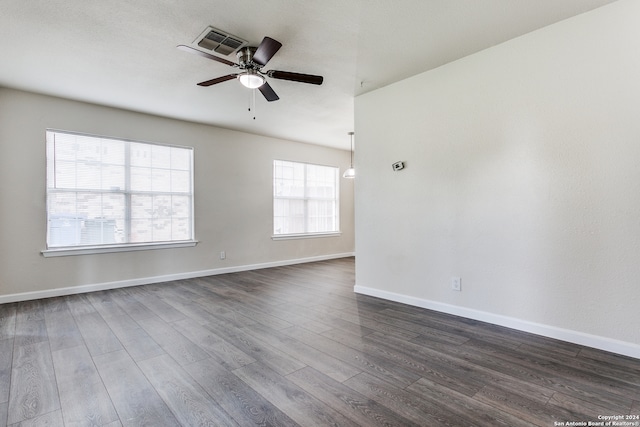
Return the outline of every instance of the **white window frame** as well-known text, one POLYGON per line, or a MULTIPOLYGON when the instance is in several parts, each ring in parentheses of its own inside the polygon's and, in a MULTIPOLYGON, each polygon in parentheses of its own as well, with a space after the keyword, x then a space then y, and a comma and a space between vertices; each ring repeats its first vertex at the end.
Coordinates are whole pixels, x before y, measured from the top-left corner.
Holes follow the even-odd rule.
POLYGON ((332 237, 341 236, 340 225, 340 189, 339 168, 335 166, 324 165, 298 161, 275 159, 273 162, 273 191, 272 240, 278 240, 301 239, 311 238, 332 237), (312 232, 307 231, 300 233, 287 233, 275 234, 275 204, 278 199, 289 200, 303 200, 304 204, 305 218, 305 230, 308 230, 308 222, 309 217, 308 202, 315 200, 333 200, 335 204, 335 230, 330 231, 312 232), (304 182, 304 194, 302 197, 282 196, 277 196, 276 185, 276 164, 280 162, 302 165, 305 167, 304 182), (334 169, 335 177, 335 198, 330 199, 313 197, 308 195, 307 176, 307 169, 309 166, 322 167, 334 169))
POLYGON ((50 168, 54 161, 48 157, 54 155, 49 138, 56 134, 61 134, 86 138, 92 138, 122 142, 125 147, 125 189, 103 190, 64 189, 54 188, 55 184, 49 181, 55 181, 53 170, 47 170, 46 181, 47 207, 46 211, 47 223, 46 227, 47 235, 47 249, 40 252, 46 257, 132 251, 187 247, 195 246, 198 242, 195 238, 194 182, 194 161, 193 148, 189 147, 103 136, 51 129, 47 129, 47 168, 50 168), (131 195, 141 194, 158 195, 180 195, 190 197, 189 238, 182 240, 175 240, 140 242, 131 242, 98 244, 50 246, 50 219, 49 194, 55 192, 62 193, 67 192, 72 193, 77 191, 100 194, 124 194, 125 206, 125 228, 129 230, 131 226, 131 195), (157 191, 135 191, 130 188, 130 175, 132 165, 130 159, 130 148, 132 144, 143 144, 151 146, 172 147, 190 151, 189 168, 190 175, 189 190, 185 192, 157 191))

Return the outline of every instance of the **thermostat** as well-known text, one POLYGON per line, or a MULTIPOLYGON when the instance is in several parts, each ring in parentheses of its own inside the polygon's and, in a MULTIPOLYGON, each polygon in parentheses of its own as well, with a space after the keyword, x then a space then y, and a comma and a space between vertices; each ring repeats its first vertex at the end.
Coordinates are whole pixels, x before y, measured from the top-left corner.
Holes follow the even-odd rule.
POLYGON ((403 169, 404 169, 405 165, 404 162, 400 161, 399 161, 392 164, 392 169, 395 171, 399 171, 403 169))

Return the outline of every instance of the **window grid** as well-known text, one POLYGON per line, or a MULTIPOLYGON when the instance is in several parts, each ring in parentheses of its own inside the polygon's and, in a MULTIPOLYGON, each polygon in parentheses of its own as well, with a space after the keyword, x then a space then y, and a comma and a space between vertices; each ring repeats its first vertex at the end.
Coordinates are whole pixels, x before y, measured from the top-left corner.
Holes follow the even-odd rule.
POLYGON ((339 191, 338 168, 313 164, 274 160, 274 235, 290 235, 339 232, 339 191))
POLYGON ((56 248, 188 241, 194 239, 193 218, 193 148, 169 146, 47 130, 47 248, 56 248), (142 154, 142 159, 137 159, 135 153, 142 154))

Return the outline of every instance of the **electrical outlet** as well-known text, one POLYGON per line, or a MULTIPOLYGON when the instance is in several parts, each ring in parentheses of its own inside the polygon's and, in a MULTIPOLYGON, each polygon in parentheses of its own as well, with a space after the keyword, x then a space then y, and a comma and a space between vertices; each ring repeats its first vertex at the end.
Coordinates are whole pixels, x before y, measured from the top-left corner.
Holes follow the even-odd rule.
POLYGON ((221 251, 220 254, 220 260, 225 260, 226 258, 226 253, 225 251, 221 251))
POLYGON ((461 291, 461 278, 459 277, 452 277, 451 280, 451 289, 455 291, 461 291))

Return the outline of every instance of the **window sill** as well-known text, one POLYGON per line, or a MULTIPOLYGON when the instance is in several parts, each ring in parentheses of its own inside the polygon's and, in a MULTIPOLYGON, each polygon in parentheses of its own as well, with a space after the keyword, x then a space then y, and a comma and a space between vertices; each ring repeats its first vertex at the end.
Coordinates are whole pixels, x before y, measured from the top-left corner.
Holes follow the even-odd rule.
POLYGON ((335 237, 339 237, 343 233, 339 232, 314 233, 295 234, 277 235, 272 235, 272 240, 284 240, 303 239, 316 238, 335 237))
POLYGON ((93 246, 58 248, 54 248, 41 251, 42 255, 46 257, 72 256, 104 253, 123 252, 162 249, 192 247, 197 245, 198 241, 195 240, 189 241, 154 243, 120 245, 98 246, 93 246))

